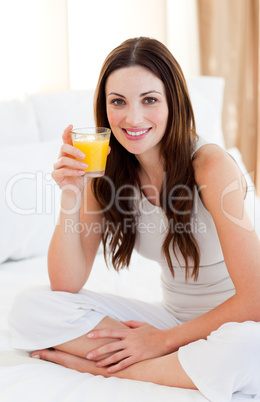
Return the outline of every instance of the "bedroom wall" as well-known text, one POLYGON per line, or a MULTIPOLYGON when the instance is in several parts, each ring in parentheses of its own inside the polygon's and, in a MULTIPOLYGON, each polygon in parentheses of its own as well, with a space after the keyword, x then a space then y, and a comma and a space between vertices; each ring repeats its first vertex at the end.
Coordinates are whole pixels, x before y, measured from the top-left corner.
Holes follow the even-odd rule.
POLYGON ((84 0, 68 0, 68 19, 69 41, 69 51, 70 59, 69 63, 70 73, 70 85, 72 89, 90 88, 94 88, 98 78, 99 71, 104 60, 109 52, 127 38, 138 36, 150 36, 158 39, 166 44, 166 0, 97 0, 94 2, 87 2, 84 0))

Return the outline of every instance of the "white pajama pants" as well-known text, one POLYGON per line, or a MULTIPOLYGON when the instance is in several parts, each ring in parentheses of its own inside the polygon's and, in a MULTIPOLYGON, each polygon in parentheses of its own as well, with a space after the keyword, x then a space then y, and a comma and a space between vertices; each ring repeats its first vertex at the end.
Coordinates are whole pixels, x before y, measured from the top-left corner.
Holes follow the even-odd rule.
MULTIPOLYGON (((107 294, 99 294, 86 290, 82 290, 76 294, 72 294, 65 292, 53 292, 47 287, 42 287, 24 292, 18 296, 12 308, 9 318, 9 325, 14 348, 31 351, 44 348, 53 347, 76 338, 90 331, 106 316, 122 321, 133 320, 144 321, 160 329, 168 329, 181 323, 160 304, 151 304, 140 301, 107 294)), ((179 361, 185 371, 195 384, 202 394, 212 402, 226 402, 231 400, 234 393, 239 392, 248 395, 260 395, 260 323, 250 322, 240 323, 228 323, 221 326, 218 330, 211 333, 206 340, 198 340, 180 348, 178 352, 179 361)))

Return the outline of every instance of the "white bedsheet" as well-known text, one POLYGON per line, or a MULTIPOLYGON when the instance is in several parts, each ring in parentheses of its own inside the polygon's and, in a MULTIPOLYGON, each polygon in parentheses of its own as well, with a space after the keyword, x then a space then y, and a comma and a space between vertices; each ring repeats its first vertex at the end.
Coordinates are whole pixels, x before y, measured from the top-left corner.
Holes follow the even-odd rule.
MULTIPOLYGON (((48 283, 46 256, 15 262, 9 262, 0 265, 0 387, 0 402, 67 402, 90 401, 115 402, 119 401, 130 402, 148 401, 157 402, 161 400, 165 402, 202 402, 208 400, 198 391, 180 389, 136 381, 113 378, 105 378, 75 371, 51 363, 29 358, 27 353, 12 350, 7 324, 7 316, 16 293, 27 287, 48 283)), ((106 268, 101 254, 98 254, 90 277, 87 286, 91 290, 104 291, 137 298, 148 301, 160 300, 161 296, 160 289, 160 271, 158 266, 153 262, 146 260, 135 254, 129 271, 123 271, 119 274, 106 268)), ((246 401, 253 399, 239 394, 233 396, 232 401, 246 401)))

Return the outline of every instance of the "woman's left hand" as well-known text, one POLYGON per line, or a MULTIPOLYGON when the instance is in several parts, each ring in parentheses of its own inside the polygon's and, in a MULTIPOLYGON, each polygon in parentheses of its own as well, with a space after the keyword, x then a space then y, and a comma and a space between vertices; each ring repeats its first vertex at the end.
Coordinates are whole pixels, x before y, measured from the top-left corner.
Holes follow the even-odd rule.
POLYGON ((94 330, 87 334, 88 337, 92 339, 105 338, 117 338, 121 340, 112 342, 98 348, 88 353, 87 359, 91 360, 95 359, 95 360, 108 353, 114 353, 105 359, 100 360, 96 363, 97 367, 105 367, 111 365, 107 370, 110 373, 114 373, 123 369, 135 363, 152 358, 161 356, 168 353, 165 340, 166 340, 166 331, 158 329, 146 323, 137 321, 128 321, 122 323, 130 328, 122 329, 110 329, 94 330))

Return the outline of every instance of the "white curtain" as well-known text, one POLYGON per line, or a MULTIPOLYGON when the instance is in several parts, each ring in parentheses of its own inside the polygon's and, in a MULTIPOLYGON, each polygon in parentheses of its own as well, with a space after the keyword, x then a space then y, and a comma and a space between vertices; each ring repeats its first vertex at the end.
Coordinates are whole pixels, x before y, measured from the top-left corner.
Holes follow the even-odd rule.
POLYGON ((197 0, 198 7, 201 53, 201 72, 206 75, 222 75, 226 81, 223 115, 223 128, 227 146, 235 146, 240 149, 246 166, 256 183, 258 194, 260 194, 260 0, 197 0))

